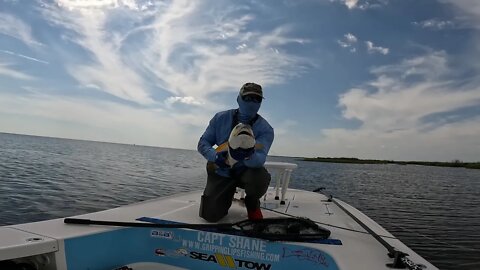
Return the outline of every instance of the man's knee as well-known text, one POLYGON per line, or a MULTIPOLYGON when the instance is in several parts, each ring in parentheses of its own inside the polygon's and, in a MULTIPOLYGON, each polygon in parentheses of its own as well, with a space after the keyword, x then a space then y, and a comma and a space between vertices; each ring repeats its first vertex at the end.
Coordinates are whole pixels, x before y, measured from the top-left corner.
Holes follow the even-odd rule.
POLYGON ((201 199, 199 212, 199 216, 210 222, 216 222, 228 214, 228 209, 230 205, 222 203, 215 199, 214 196, 202 195, 201 199))
POLYGON ((263 166, 262 168, 248 168, 242 176, 242 181, 245 188, 245 192, 249 195, 257 197, 261 197, 265 193, 268 188, 271 178, 271 176, 263 166))
POLYGON ((248 179, 254 179, 259 180, 263 182, 269 182, 271 177, 268 171, 263 167, 259 168, 248 168, 244 173, 242 176, 242 179, 243 177, 245 181, 248 181, 248 179))

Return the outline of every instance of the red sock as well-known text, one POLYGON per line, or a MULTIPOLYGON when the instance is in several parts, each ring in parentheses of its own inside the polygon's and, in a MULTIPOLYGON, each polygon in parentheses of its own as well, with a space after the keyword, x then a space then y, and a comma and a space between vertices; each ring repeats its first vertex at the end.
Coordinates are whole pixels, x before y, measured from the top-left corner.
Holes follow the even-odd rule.
POLYGON ((261 211, 260 208, 257 208, 253 210, 248 210, 247 208, 248 215, 248 219, 251 220, 258 220, 263 219, 263 216, 261 211))

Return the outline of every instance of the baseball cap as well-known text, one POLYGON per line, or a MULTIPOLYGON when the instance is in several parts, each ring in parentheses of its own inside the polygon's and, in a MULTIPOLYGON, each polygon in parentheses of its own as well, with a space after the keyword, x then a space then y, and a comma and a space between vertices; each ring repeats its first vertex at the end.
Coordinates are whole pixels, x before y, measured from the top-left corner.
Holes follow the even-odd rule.
POLYGON ((263 93, 261 85, 255 83, 249 82, 247 83, 245 83, 240 90, 240 96, 252 95, 256 95, 262 97, 263 99, 263 93))

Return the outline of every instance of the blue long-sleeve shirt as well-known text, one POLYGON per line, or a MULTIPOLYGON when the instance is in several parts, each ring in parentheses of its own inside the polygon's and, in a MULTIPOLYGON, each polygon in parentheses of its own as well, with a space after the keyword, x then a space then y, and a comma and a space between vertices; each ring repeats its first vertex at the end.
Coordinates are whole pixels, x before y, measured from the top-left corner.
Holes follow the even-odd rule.
MULTIPOLYGON (((217 145, 218 146, 228 141, 234 119, 235 108, 231 110, 223 111, 216 114, 210 121, 208 126, 198 142, 197 150, 209 161, 215 162, 216 152, 213 146, 217 145)), ((256 121, 253 123, 252 128, 258 147, 256 147, 255 153, 248 159, 240 162, 234 166, 244 166, 252 168, 258 168, 263 166, 274 139, 274 130, 266 120, 259 115, 256 121)), ((230 168, 217 168, 216 173, 220 175, 228 177, 230 174, 230 168)))

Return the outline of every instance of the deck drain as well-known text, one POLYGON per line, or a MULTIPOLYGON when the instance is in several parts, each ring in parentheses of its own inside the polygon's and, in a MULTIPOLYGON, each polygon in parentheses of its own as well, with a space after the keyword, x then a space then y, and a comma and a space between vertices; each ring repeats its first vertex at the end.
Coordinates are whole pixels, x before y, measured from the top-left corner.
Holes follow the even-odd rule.
POLYGON ((27 238, 26 241, 29 242, 36 242, 41 241, 44 239, 39 237, 34 237, 32 238, 27 238))

